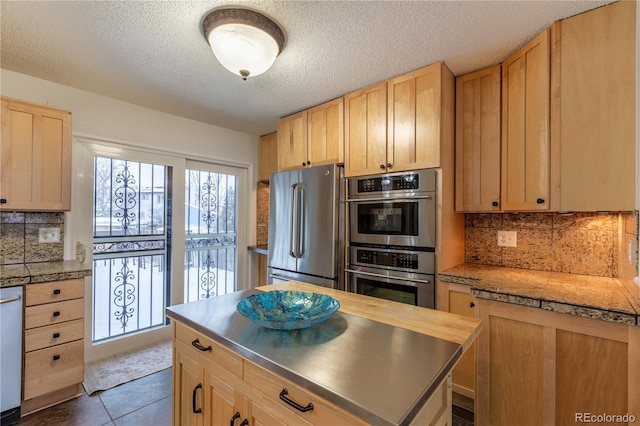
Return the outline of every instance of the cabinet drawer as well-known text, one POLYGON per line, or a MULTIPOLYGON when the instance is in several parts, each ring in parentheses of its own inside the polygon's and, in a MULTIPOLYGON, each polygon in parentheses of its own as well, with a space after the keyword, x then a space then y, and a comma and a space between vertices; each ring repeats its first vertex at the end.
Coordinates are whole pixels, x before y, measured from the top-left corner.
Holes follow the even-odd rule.
POLYGON ((221 366, 238 377, 242 378, 243 368, 243 362, 241 357, 235 353, 197 331, 180 323, 176 322, 175 337, 193 349, 194 353, 198 353, 207 359, 221 366), (197 349, 197 345, 207 350, 197 349))
MULTIPOLYGON (((298 415, 302 419, 313 424, 340 425, 358 424, 362 425, 366 423, 327 401, 308 391, 301 388, 289 381, 280 377, 257 365, 251 362, 247 361, 244 366, 244 380, 254 388, 256 392, 264 393, 271 401, 275 401, 280 407, 298 415), (285 387, 288 392, 287 397, 300 405, 305 406, 311 402, 313 405, 313 410, 304 413, 292 407, 288 404, 281 400, 279 396, 285 387)), ((249 398, 256 399, 261 399, 259 395, 253 395, 249 398)))
POLYGON ((25 329, 29 329, 37 327, 46 326, 83 318, 84 310, 84 299, 74 299, 66 301, 41 305, 32 306, 25 308, 25 329))
POLYGON ((24 399, 27 400, 83 381, 84 355, 84 340, 74 342, 56 346, 31 352, 25 354, 24 389, 24 399))
POLYGON ((25 331, 25 352, 30 352, 32 351, 83 339, 84 329, 84 321, 79 319, 58 324, 26 330, 25 331))
POLYGON ((29 306, 80 298, 84 297, 84 279, 69 280, 50 282, 38 284, 32 284, 25 286, 25 306, 29 306))

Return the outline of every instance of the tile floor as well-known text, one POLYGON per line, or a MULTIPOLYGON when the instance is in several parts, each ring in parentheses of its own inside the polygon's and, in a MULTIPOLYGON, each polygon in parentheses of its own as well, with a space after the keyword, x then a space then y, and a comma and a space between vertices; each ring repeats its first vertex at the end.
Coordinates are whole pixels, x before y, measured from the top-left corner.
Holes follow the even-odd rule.
POLYGON ((20 421, 17 425, 22 426, 59 425, 70 426, 165 426, 171 426, 171 382, 172 378, 171 367, 159 372, 90 396, 84 394, 80 397, 24 417, 20 421))

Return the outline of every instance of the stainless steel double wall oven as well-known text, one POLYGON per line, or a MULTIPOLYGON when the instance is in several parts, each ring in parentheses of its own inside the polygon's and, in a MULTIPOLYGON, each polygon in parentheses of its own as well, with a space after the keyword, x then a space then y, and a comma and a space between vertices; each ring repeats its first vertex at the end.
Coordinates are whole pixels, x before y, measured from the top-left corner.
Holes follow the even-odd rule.
POLYGON ((435 276, 436 220, 436 171, 432 169, 416 171, 350 178, 347 182, 348 204, 349 245, 347 271, 347 290, 354 292, 430 308, 435 308, 435 276))

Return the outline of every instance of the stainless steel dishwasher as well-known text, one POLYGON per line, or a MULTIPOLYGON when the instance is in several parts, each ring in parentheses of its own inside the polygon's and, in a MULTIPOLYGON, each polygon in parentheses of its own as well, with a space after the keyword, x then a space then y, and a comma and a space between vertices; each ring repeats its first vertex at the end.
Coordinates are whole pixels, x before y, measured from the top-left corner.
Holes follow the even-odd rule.
POLYGON ((1 380, 0 399, 1 425, 7 425, 16 424, 20 417, 20 410, 22 379, 22 356, 23 304, 23 286, 17 287, 0 288, 0 376, 1 380))

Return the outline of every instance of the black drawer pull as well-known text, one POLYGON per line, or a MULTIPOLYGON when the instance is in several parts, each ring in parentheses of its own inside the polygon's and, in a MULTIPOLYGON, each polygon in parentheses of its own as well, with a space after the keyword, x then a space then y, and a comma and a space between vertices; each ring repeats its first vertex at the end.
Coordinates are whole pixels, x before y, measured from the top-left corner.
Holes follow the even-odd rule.
POLYGON ((202 411, 202 409, 200 408, 196 408, 196 400, 197 390, 202 388, 202 384, 200 382, 198 385, 194 387, 193 391, 192 406, 193 413, 201 413, 202 411))
POLYGON ((234 423, 236 419, 240 418, 240 413, 238 412, 236 412, 232 417, 230 420, 230 426, 234 426, 234 423))
POLYGON ((309 403, 305 406, 304 407, 292 400, 287 397, 288 393, 288 389, 284 388, 283 389, 280 393, 279 398, 283 401, 285 402, 289 405, 302 412, 307 412, 313 410, 314 406, 311 402, 309 403))
POLYGON ((203 346, 199 344, 199 339, 195 339, 192 343, 192 345, 201 351, 212 351, 212 346, 210 345, 207 347, 203 347, 203 346))
POLYGON ((492 204, 492 206, 497 207, 499 204, 499 202, 497 201, 493 201, 492 204))
POLYGON ((475 303, 474 302, 470 302, 469 304, 470 308, 474 308, 475 307, 475 303))
POLYGON ((55 311, 54 313, 53 311, 53 316, 56 317, 60 316, 60 311, 55 311))
POLYGON ((0 204, 6 204, 7 202, 7 200, 3 198, 1 199, 0 200, 0 204))
POLYGON ((247 426, 249 423, 248 419, 245 418, 240 424, 239 426, 247 426))
POLYGON ((380 164, 380 169, 384 170, 385 169, 385 165, 384 164, 380 164))
POLYGON ((61 290, 59 289, 54 289, 53 292, 54 295, 59 295, 61 292, 61 290))
POLYGON ((60 333, 58 332, 57 332, 53 334, 53 338, 56 339, 60 337, 60 333))
POLYGON ((60 355, 57 354, 53 356, 53 360, 56 361, 60 359, 60 355))
POLYGON ((391 169, 393 167, 392 163, 387 163, 386 166, 387 168, 391 169))
POLYGON ((541 198, 538 198, 536 201, 537 204, 544 204, 545 200, 541 198))

